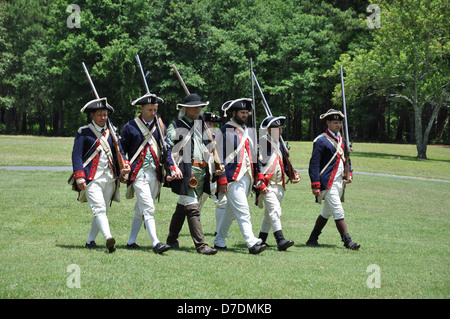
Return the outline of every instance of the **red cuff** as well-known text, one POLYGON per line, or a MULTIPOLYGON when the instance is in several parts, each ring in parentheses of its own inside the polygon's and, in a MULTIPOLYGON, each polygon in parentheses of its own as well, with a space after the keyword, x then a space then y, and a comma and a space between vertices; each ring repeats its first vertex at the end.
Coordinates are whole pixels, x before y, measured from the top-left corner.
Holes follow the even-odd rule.
POLYGON ((267 187, 267 186, 264 182, 257 190, 261 192, 261 191, 267 187))
POLYGON ((312 182, 311 184, 311 188, 314 189, 320 189, 320 183, 319 181, 317 182, 312 182))
POLYGON ((265 176, 263 173, 258 173, 258 180, 264 180, 265 176))
POLYGON ((75 180, 80 179, 78 178, 83 178, 87 179, 86 178, 84 170, 80 170, 73 173, 73 175, 75 180))
POLYGON ((127 164, 131 166, 129 161, 128 160, 124 160, 124 164, 127 165, 127 164))
POLYGON ((227 183, 227 179, 225 176, 217 179, 217 184, 218 186, 222 185, 226 185, 228 182, 227 183))

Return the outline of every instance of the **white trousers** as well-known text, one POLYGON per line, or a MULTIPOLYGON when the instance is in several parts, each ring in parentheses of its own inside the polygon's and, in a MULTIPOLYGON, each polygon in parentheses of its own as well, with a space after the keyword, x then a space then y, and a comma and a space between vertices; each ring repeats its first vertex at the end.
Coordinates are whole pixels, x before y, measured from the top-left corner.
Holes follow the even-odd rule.
POLYGON ((225 212, 220 220, 216 237, 213 242, 216 246, 225 247, 225 239, 233 220, 236 219, 244 239, 248 247, 249 248, 260 242, 260 240, 254 236, 250 219, 250 212, 247 198, 249 194, 251 179, 246 173, 239 181, 233 182, 229 184, 227 193, 226 194, 227 200, 225 212))
POLYGON ((282 212, 281 208, 281 204, 284 194, 284 187, 277 185, 268 185, 268 193, 260 195, 260 199, 264 201, 264 217, 261 228, 261 232, 268 233, 272 227, 274 232, 281 230, 281 223, 280 219, 282 212))
POLYGON ((135 179, 132 186, 134 189, 137 200, 134 209, 134 215, 131 227, 130 236, 127 244, 135 243, 143 221, 154 246, 159 242, 156 232, 155 220, 154 218, 155 210, 154 201, 160 190, 160 184, 155 173, 154 169, 148 169, 135 179))
POLYGON ((320 215, 328 220, 332 215, 334 220, 338 220, 344 218, 344 212, 341 201, 341 197, 343 193, 344 186, 342 176, 336 177, 330 189, 328 189, 323 200, 323 207, 320 215))
POLYGON ((105 239, 106 240, 112 237, 107 216, 107 209, 109 205, 115 189, 115 180, 105 174, 103 174, 89 183, 86 190, 86 198, 91 208, 93 214, 93 218, 91 224, 91 228, 87 243, 89 243, 95 239, 100 230, 105 239))
POLYGON ((226 194, 221 193, 219 192, 217 198, 215 194, 216 190, 216 182, 212 183, 210 183, 211 195, 204 193, 203 193, 199 207, 200 211, 202 210, 204 204, 209 197, 213 201, 216 206, 215 212, 216 226, 215 232, 217 233, 218 231, 218 227, 220 220, 224 214, 225 212, 227 200, 226 194))

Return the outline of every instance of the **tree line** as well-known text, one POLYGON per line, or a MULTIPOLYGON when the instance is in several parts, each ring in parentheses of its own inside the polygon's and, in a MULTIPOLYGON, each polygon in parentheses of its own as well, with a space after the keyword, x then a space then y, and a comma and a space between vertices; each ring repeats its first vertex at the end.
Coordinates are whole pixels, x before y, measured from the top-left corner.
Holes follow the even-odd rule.
MULTIPOLYGON (((252 58, 254 71, 273 113, 287 116, 287 123, 284 135, 286 140, 311 140, 324 129, 318 117, 330 108, 341 108, 339 65, 344 67, 350 134, 351 140, 414 143, 418 144, 418 157, 425 157, 428 142, 450 144, 449 121, 449 10, 445 0, 423 1, 417 0, 391 1, 377 0, 375 10, 367 11, 372 2, 359 0, 140 0, 68 1, 60 0, 12 1, 0 0, 0 134, 32 134, 58 136, 72 136, 87 119, 79 110, 93 97, 81 66, 85 61, 100 96, 105 97, 116 110, 110 119, 120 128, 135 115, 137 109, 131 106, 132 101, 145 93, 135 58, 138 53, 146 72, 150 91, 162 97, 166 103, 158 108, 162 119, 167 123, 177 117, 176 104, 183 100, 185 94, 171 66, 176 65, 189 89, 210 102, 208 110, 218 113, 224 101, 241 97, 251 97, 250 58, 252 58)), ((257 102, 257 124, 265 117, 263 109, 257 102)))

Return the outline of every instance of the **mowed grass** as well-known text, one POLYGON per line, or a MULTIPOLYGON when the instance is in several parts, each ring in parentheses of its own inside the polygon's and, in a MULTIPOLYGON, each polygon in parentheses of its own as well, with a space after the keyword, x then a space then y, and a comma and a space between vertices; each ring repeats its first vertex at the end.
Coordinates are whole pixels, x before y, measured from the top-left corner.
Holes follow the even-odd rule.
MULTIPOLYGON (((329 221, 320 238, 321 248, 304 246, 322 206, 315 204, 306 171, 301 173, 302 181, 295 185, 288 184, 283 203, 282 226, 286 238, 294 240, 296 244, 284 253, 271 248, 256 256, 249 254, 236 222, 232 225, 227 243, 229 249, 214 256, 204 256, 196 253, 186 223, 180 235, 180 249, 157 255, 152 252, 150 238, 143 227, 137 241, 143 249, 136 251, 126 250, 135 200, 125 200, 125 186, 121 188, 122 202, 113 203, 108 214, 112 233, 117 242, 117 252, 108 255, 101 234, 97 237, 100 250, 85 250, 84 244, 89 232, 92 214, 88 205, 76 202, 76 193, 71 191, 66 181, 70 172, 24 171, 0 170, 0 298, 180 298, 223 299, 372 298, 449 298, 449 233, 450 183, 445 183, 355 174, 355 181, 347 187, 344 207, 350 234, 354 240, 362 245, 360 251, 350 251, 343 247, 333 221, 329 221), (74 263, 80 270, 80 288, 71 288, 66 284, 73 272, 68 267, 74 263), (371 264, 379 267, 380 288, 370 288, 374 274, 371 264)), ((352 155, 354 170, 449 180, 450 155, 447 148, 439 147, 429 147, 429 160, 414 160, 414 145, 404 152, 395 153, 395 145, 384 146, 383 151, 373 144, 359 144, 352 155), (392 165, 396 160, 404 164, 397 166, 392 165)), ((47 154, 49 166, 70 166, 70 156, 73 139, 64 139, 64 144, 51 138, 25 137, 42 146, 29 154, 37 159, 24 165, 45 166, 45 156, 40 154, 43 145, 52 144, 55 148, 47 154), (65 151, 65 160, 52 160, 53 154, 60 159, 65 151)), ((165 241, 177 198, 169 189, 163 188, 160 201, 156 205, 156 222, 159 239, 165 241)), ((291 143, 291 157, 296 168, 307 169, 312 143, 291 143)), ((214 205, 209 199, 205 205, 201 218, 207 241, 212 244, 215 226, 214 205)), ((254 197, 249 197, 254 234, 258 235, 264 212, 253 204, 254 197)), ((5 155, 2 137, 0 166, 13 166, 4 162, 3 158, 15 159, 15 153, 5 155)), ((273 236, 269 235, 268 243, 273 247, 277 246, 273 236)), ((34 146, 24 142, 22 148, 29 149, 34 146)))
MULTIPOLYGON (((427 152, 428 160, 418 159, 416 145, 399 144, 353 143, 354 150, 351 154, 353 169, 358 172, 389 174, 414 177, 450 180, 450 146, 434 145, 429 145, 427 152)), ((0 135, 0 166, 71 166, 71 155, 74 137, 56 137, 16 136, 0 135)), ((312 142, 287 142, 291 149, 291 161, 296 169, 307 170, 312 150, 312 142)))

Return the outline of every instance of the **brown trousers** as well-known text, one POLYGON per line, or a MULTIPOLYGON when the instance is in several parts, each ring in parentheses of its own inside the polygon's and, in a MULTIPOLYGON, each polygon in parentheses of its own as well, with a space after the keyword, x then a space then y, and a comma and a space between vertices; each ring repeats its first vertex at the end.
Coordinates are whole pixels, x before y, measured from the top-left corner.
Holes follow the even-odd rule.
POLYGON ((206 243, 200 220, 200 212, 198 208, 198 204, 193 204, 185 206, 178 203, 176 209, 172 217, 171 222, 169 228, 169 234, 167 240, 167 244, 173 246, 178 246, 178 241, 177 239, 184 223, 185 218, 187 217, 188 224, 191 236, 193 240, 195 246, 198 253, 203 253, 210 249, 209 245, 206 243))

